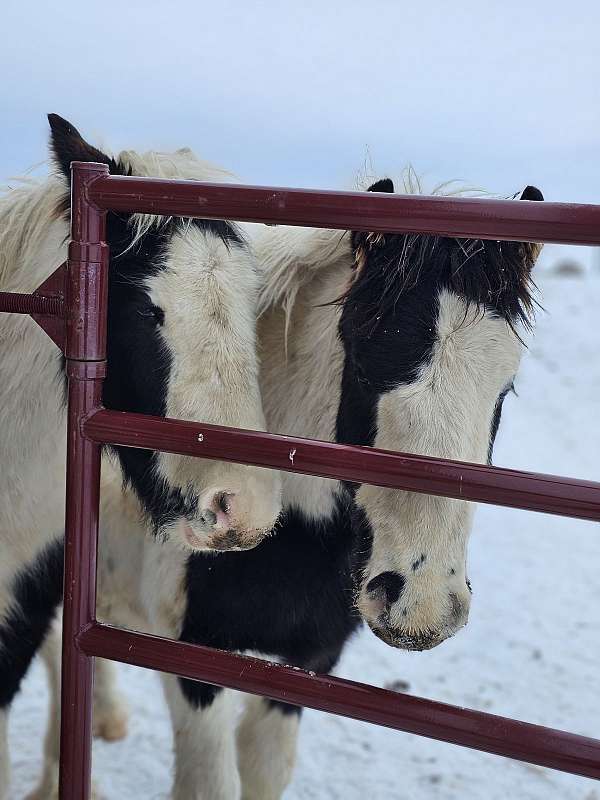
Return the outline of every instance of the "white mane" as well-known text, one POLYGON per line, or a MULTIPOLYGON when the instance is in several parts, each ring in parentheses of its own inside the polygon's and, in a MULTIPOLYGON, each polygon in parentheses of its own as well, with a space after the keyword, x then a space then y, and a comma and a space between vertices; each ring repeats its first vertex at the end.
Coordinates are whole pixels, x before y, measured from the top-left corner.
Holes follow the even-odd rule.
MULTIPOLYGON (((480 187, 469 186, 459 179, 452 179, 429 187, 425 185, 423 177, 416 171, 412 164, 408 164, 397 177, 392 178, 396 193, 411 195, 427 195, 473 197, 494 197, 491 193, 480 187)), ((367 191, 369 187, 382 178, 382 174, 374 174, 372 166, 363 168, 356 176, 355 183, 357 191, 367 191)))
MULTIPOLYGON (((266 230, 259 238, 257 244, 257 255, 266 275, 259 298, 259 315, 264 313, 271 307, 282 306, 286 316, 286 336, 288 331, 292 312, 299 290, 318 273, 332 266, 350 268, 352 260, 348 231, 324 229, 305 229, 280 226, 266 230)), ((447 181, 430 188, 425 186, 422 177, 409 165, 393 181, 396 193, 412 195, 431 195, 473 197, 491 196, 487 191, 464 184, 458 180, 447 181)), ((370 162, 365 164, 356 176, 354 190, 367 191, 369 187, 381 179, 370 162)), ((324 302, 336 300, 332 298, 324 298, 324 302)))
MULTIPOLYGON (((13 283, 20 266, 26 267, 34 262, 48 234, 50 227, 59 221, 59 211, 68 191, 65 179, 58 175, 52 175, 44 180, 21 177, 14 180, 0 192, 0 288, 8 287, 10 281, 12 290, 22 287, 22 282, 13 283)), ((127 173, 136 176, 194 180, 212 182, 230 182, 235 179, 231 173, 199 158, 188 148, 182 148, 172 153, 153 151, 140 153, 130 150, 123 151, 114 157, 127 173)), ((159 215, 134 214, 131 220, 133 232, 132 246, 150 229, 159 227, 169 222, 171 218, 159 215)), ((51 272, 53 265, 48 263, 47 275, 51 272)))
MULTIPOLYGON (((235 181, 235 176, 231 173, 206 161, 197 158, 191 149, 186 147, 171 153, 167 153, 156 151, 150 151, 141 154, 134 151, 122 151, 115 159, 125 168, 129 174, 142 177, 154 177, 168 179, 181 179, 222 183, 229 183, 235 181)), ((130 248, 150 230, 158 228, 169 223, 173 217, 161 215, 133 214, 131 222, 134 232, 130 248)))
MULTIPOLYGON (((0 289, 23 289, 17 275, 21 267, 34 263, 48 235, 49 227, 56 218, 57 209, 65 192, 64 185, 52 178, 42 182, 28 178, 21 178, 16 181, 14 186, 6 188, 0 195, 0 289)), ((51 272, 53 264, 48 264, 47 275, 51 272)))

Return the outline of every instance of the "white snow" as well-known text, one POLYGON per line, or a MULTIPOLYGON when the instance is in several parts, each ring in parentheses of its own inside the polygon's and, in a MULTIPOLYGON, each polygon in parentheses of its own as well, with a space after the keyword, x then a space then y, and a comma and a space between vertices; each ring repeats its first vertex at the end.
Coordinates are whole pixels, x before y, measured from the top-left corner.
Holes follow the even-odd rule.
MULTIPOLYGON (((600 528, 597 524, 487 506, 479 507, 470 552, 470 577, 475 588, 470 624, 454 638, 431 652, 411 654, 390 649, 365 630, 349 644, 337 674, 382 686, 405 680, 411 693, 592 736, 600 736, 600 697, 597 665, 600 649, 597 609, 600 598, 600 528)), ((298 769, 285 800, 381 800, 388 798, 430 800, 507 800, 600 800, 600 788, 592 781, 308 710, 301 727, 298 769)), ((549 314, 539 313, 537 329, 516 384, 519 397, 508 396, 495 454, 496 464, 599 480, 600 424, 600 379, 599 338, 600 281, 590 276, 576 280, 545 275, 541 279, 541 300, 549 314)), ((125 743, 94 743, 94 774, 105 798, 165 798, 168 794, 172 761, 170 728, 157 677, 141 669, 120 667, 121 685, 132 707, 131 732, 125 743)), ((13 764, 13 798, 21 798, 38 777, 46 708, 45 678, 40 663, 34 664, 11 718, 11 752, 13 764)))

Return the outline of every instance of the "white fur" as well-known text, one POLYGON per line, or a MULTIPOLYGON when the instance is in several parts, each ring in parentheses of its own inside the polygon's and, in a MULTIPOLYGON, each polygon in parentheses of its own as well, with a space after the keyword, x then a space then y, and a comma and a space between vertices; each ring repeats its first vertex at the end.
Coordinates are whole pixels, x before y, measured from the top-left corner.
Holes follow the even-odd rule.
MULTIPOLYGON (((66 437, 66 423, 62 400, 59 353, 55 345, 30 318, 0 313, 0 429, 2 433, 2 468, 0 472, 0 546, 2 553, 0 564, 0 623, 12 598, 8 587, 14 575, 23 565, 31 562, 39 551, 64 528, 64 468, 66 437)), ((0 251, 4 260, 0 268, 0 291, 31 292, 66 258, 65 236, 67 226, 51 218, 62 192, 58 182, 49 182, 41 186, 17 188, 0 200, 0 251)))
MULTIPOLYGON (((60 743, 61 651, 61 628, 57 621, 53 625, 41 648, 40 653, 47 671, 49 687, 50 705, 48 717, 48 724, 44 740, 44 761, 42 775, 37 787, 27 796, 26 800, 58 800, 60 743)), ((108 720, 106 702, 119 702, 120 698, 115 692, 111 680, 114 675, 114 664, 97 658, 95 664, 94 701, 93 719, 94 727, 94 735, 99 735, 97 729, 98 723, 107 726, 112 722, 112 731, 122 720, 122 704, 116 709, 111 704, 116 716, 112 721, 108 720)), ((92 784, 92 799, 98 796, 92 784)), ((112 740, 123 737, 112 737, 112 740)))
POLYGON ((95 658, 94 681, 93 732, 94 737, 110 742, 115 742, 123 739, 127 736, 129 712, 125 699, 116 689, 117 679, 116 667, 113 662, 103 659, 95 658))
POLYGON ((296 751, 299 723, 299 717, 296 713, 284 714, 278 709, 271 706, 261 697, 247 695, 244 713, 237 732, 238 761, 242 785, 242 800, 279 800, 291 779, 296 759, 296 751))
POLYGON ((232 693, 227 690, 220 691, 208 708, 194 710, 183 696, 175 676, 165 675, 163 681, 171 715, 175 739, 175 775, 172 800, 240 800, 240 780, 236 763, 235 739, 233 735, 235 712, 232 693))
MULTIPOLYGON (((256 352, 256 319, 255 308, 258 284, 255 262, 247 250, 235 246, 227 247, 220 239, 207 235, 194 225, 172 239, 166 255, 167 270, 160 272, 148 282, 148 290, 153 302, 166 312, 162 334, 171 354, 171 376, 168 388, 166 408, 168 417, 260 430, 266 429, 258 382, 258 364, 256 352)), ((204 485, 199 509, 209 506, 213 496, 223 490, 230 492, 236 513, 230 515, 229 525, 254 542, 271 529, 280 507, 279 478, 278 473, 246 466, 162 453, 159 457, 159 470, 174 486, 204 485)))
MULTIPOLYGON (((114 156, 116 161, 124 166, 130 174, 141 176, 148 176, 166 179, 182 179, 222 183, 234 181, 235 175, 211 163, 198 158, 190 148, 185 147, 171 153, 155 151, 141 153, 131 150, 122 151, 114 156)), ((134 214, 132 218, 132 226, 134 234, 130 248, 146 233, 153 229, 159 229, 171 221, 172 217, 156 214, 134 214)))
POLYGON ((59 625, 53 625, 41 648, 40 653, 46 667, 49 686, 50 705, 48 717, 49 721, 44 740, 44 762, 42 776, 39 784, 33 792, 28 796, 27 800, 46 800, 47 798, 58 797, 60 742, 60 709, 61 665, 61 642, 60 629, 59 625))
MULTIPOLYGON (((258 325, 263 403, 268 431, 334 442, 344 356, 342 345, 338 337, 339 305, 321 305, 336 300, 346 289, 351 277, 352 260, 348 235, 336 230, 295 229, 280 227, 266 230, 255 239, 254 246, 263 277, 259 306, 262 312, 258 325)), ((310 519, 328 519, 332 513, 338 482, 301 474, 282 472, 283 506, 299 508, 310 519)))
MULTIPOLYGON (((206 709, 194 709, 184 697, 177 676, 163 675, 163 686, 173 725, 175 752, 175 772, 172 799, 177 800, 240 800, 240 786, 235 754, 233 695, 228 691, 221 691, 206 709)), ((149 621, 143 626, 162 636, 176 638, 180 635, 186 600, 184 584, 187 555, 157 540, 146 540, 144 547, 139 586, 140 594, 149 621)), ((108 537, 113 537, 116 527, 112 524, 108 537)))

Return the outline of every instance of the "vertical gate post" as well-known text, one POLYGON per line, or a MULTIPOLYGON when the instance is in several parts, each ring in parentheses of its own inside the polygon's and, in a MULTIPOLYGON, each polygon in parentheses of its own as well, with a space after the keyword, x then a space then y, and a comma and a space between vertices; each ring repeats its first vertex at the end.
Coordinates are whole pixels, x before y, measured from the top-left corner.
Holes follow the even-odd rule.
POLYGON ((94 622, 96 606, 96 562, 99 508, 101 446, 82 436, 82 422, 89 414, 101 406, 102 383, 106 372, 106 327, 108 268, 108 249, 105 243, 106 214, 88 201, 87 188, 93 180, 108 173, 107 165, 73 162, 71 166, 71 239, 69 247, 66 293, 66 331, 65 352, 68 387, 66 507, 60 767, 60 800, 88 800, 90 795, 91 773, 93 659, 86 656, 76 645, 76 634, 94 622))

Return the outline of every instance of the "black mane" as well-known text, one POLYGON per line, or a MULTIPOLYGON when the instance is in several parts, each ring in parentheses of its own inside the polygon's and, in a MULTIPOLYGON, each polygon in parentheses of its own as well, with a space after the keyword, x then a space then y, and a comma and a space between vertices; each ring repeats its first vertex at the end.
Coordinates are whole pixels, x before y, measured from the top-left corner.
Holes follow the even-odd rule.
POLYGON ((461 297, 469 304, 495 313, 513 327, 518 322, 529 328, 533 321, 535 285, 532 280, 531 272, 540 247, 536 244, 453 238, 418 234, 374 234, 354 233, 353 238, 356 276, 342 300, 346 304, 364 303, 365 297, 373 297, 370 313, 363 317, 363 322, 371 322, 378 316, 385 316, 396 308, 400 301, 423 284, 449 290, 461 297), (377 287, 375 294, 368 289, 377 287))
MULTIPOLYGON (((347 292, 340 300, 345 304, 363 305, 360 315, 367 326, 395 313, 397 305, 412 292, 426 294, 434 290, 447 289, 483 311, 491 311, 506 321, 514 331, 518 322, 530 329, 533 321, 535 286, 530 275, 541 246, 534 243, 452 238, 438 235, 416 234, 378 234, 353 232, 352 247, 355 260, 355 277, 347 292), (371 310, 364 308, 365 298, 370 298, 371 310)), ((527 186, 519 195, 519 200, 543 201, 543 194, 535 186, 527 186)), ((374 183, 367 191, 394 193, 394 184, 388 177, 374 183)))

